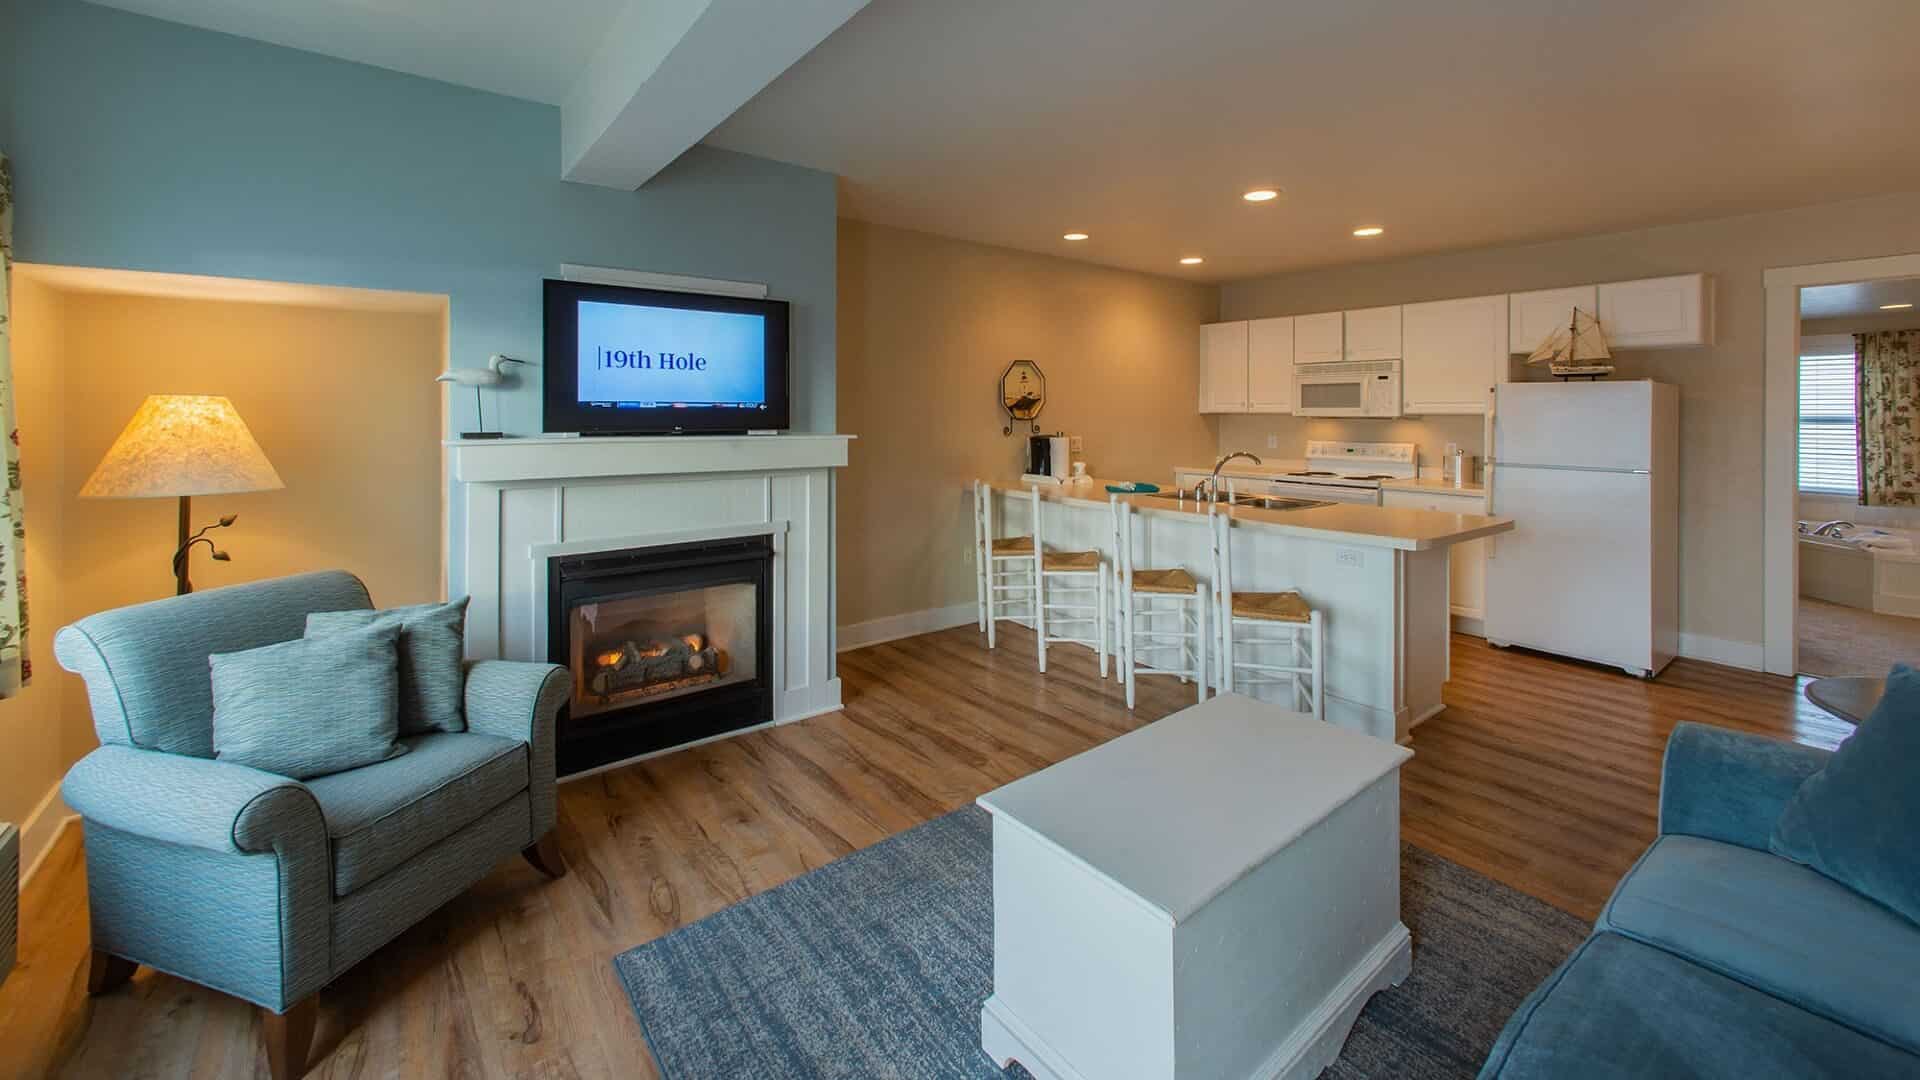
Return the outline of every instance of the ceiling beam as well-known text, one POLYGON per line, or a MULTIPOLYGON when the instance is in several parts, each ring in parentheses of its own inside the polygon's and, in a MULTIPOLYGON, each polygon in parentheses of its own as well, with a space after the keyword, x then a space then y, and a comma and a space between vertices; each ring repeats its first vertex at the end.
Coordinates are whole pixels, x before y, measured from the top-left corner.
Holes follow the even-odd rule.
POLYGON ((569 181, 636 190, 701 139, 861 9, 870 0, 631 0, 609 31, 608 37, 562 104, 562 176, 569 181))

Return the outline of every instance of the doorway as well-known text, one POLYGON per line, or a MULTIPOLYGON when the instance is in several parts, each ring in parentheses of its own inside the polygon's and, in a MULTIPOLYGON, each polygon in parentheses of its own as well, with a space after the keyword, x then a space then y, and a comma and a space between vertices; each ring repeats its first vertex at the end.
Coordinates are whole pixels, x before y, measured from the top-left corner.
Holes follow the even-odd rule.
POLYGON ((1893 662, 1920 660, 1920 475, 1907 492, 1903 455, 1888 453, 1880 417, 1894 405, 1884 394, 1890 382, 1872 377, 1909 348, 1920 358, 1920 255, 1768 270, 1765 557, 1765 668, 1773 674, 1818 676, 1884 675, 1893 662))

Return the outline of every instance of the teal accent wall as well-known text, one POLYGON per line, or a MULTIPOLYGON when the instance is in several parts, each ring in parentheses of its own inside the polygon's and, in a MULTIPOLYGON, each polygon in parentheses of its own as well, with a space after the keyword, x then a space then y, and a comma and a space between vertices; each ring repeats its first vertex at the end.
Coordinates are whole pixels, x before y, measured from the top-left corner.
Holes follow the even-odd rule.
MULTIPOLYGON (((562 182, 558 109, 67 0, 0 0, 0 146, 12 160, 16 178, 16 256, 23 261, 437 293, 449 297, 449 352, 455 366, 481 366, 493 351, 538 360, 542 351, 541 281, 569 262, 761 282, 792 305, 794 429, 835 430, 836 179, 832 174, 698 146, 637 193, 562 182)), ((503 429, 528 434, 541 428, 538 372, 496 396, 503 429)), ((473 426, 472 395, 450 398, 454 430, 473 426)), ((460 589, 460 508, 453 508, 454 588, 460 589)))

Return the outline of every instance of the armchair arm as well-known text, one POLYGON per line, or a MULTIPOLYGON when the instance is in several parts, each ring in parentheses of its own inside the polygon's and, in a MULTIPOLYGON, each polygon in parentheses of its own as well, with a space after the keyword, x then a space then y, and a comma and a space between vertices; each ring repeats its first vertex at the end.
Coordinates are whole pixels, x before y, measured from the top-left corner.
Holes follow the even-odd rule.
POLYGON ((312 792, 298 781, 233 763, 110 744, 91 752, 71 769, 62 784, 63 799, 86 820, 88 888, 95 948, 153 965, 279 1011, 310 994, 331 978, 332 874, 326 821, 312 792))
POLYGON ((465 706, 468 727, 471 731, 526 742, 529 746, 529 787, 532 817, 530 843, 544 836, 555 820, 555 727, 558 714, 571 692, 570 677, 564 668, 549 664, 493 660, 469 662, 466 669, 465 706))
POLYGON ((121 745, 100 746, 72 767, 62 784, 62 799, 85 819, 137 836, 221 852, 257 854, 317 841, 324 850, 326 829, 319 805, 307 788, 298 781, 245 766, 121 745))
POLYGON ((1693 835, 1765 851, 1775 822, 1803 781, 1824 766, 1831 754, 1826 750, 1685 721, 1676 727, 1668 742, 1664 761, 1659 814, 1659 833, 1693 835))

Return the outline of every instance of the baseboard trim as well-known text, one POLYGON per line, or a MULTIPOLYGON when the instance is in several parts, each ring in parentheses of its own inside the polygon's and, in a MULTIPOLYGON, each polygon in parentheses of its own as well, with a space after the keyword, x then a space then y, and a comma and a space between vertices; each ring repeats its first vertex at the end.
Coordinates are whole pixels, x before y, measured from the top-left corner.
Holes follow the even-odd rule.
POLYGON ((1484 619, 1478 616, 1470 615, 1456 611, 1451 615, 1452 629, 1457 632, 1477 637, 1485 637, 1484 619))
POLYGON ((35 808, 20 825, 20 854, 22 869, 19 886, 23 890, 41 866, 64 830, 80 819, 60 798, 60 785, 55 783, 35 808))
POLYGON ((1677 653, 1684 657, 1752 671, 1761 671, 1764 667, 1764 647, 1760 642, 1739 641, 1680 631, 1678 635, 1677 653))
POLYGON ((917 610, 839 627, 838 648, 840 652, 978 622, 977 604, 971 602, 946 607, 917 610))

